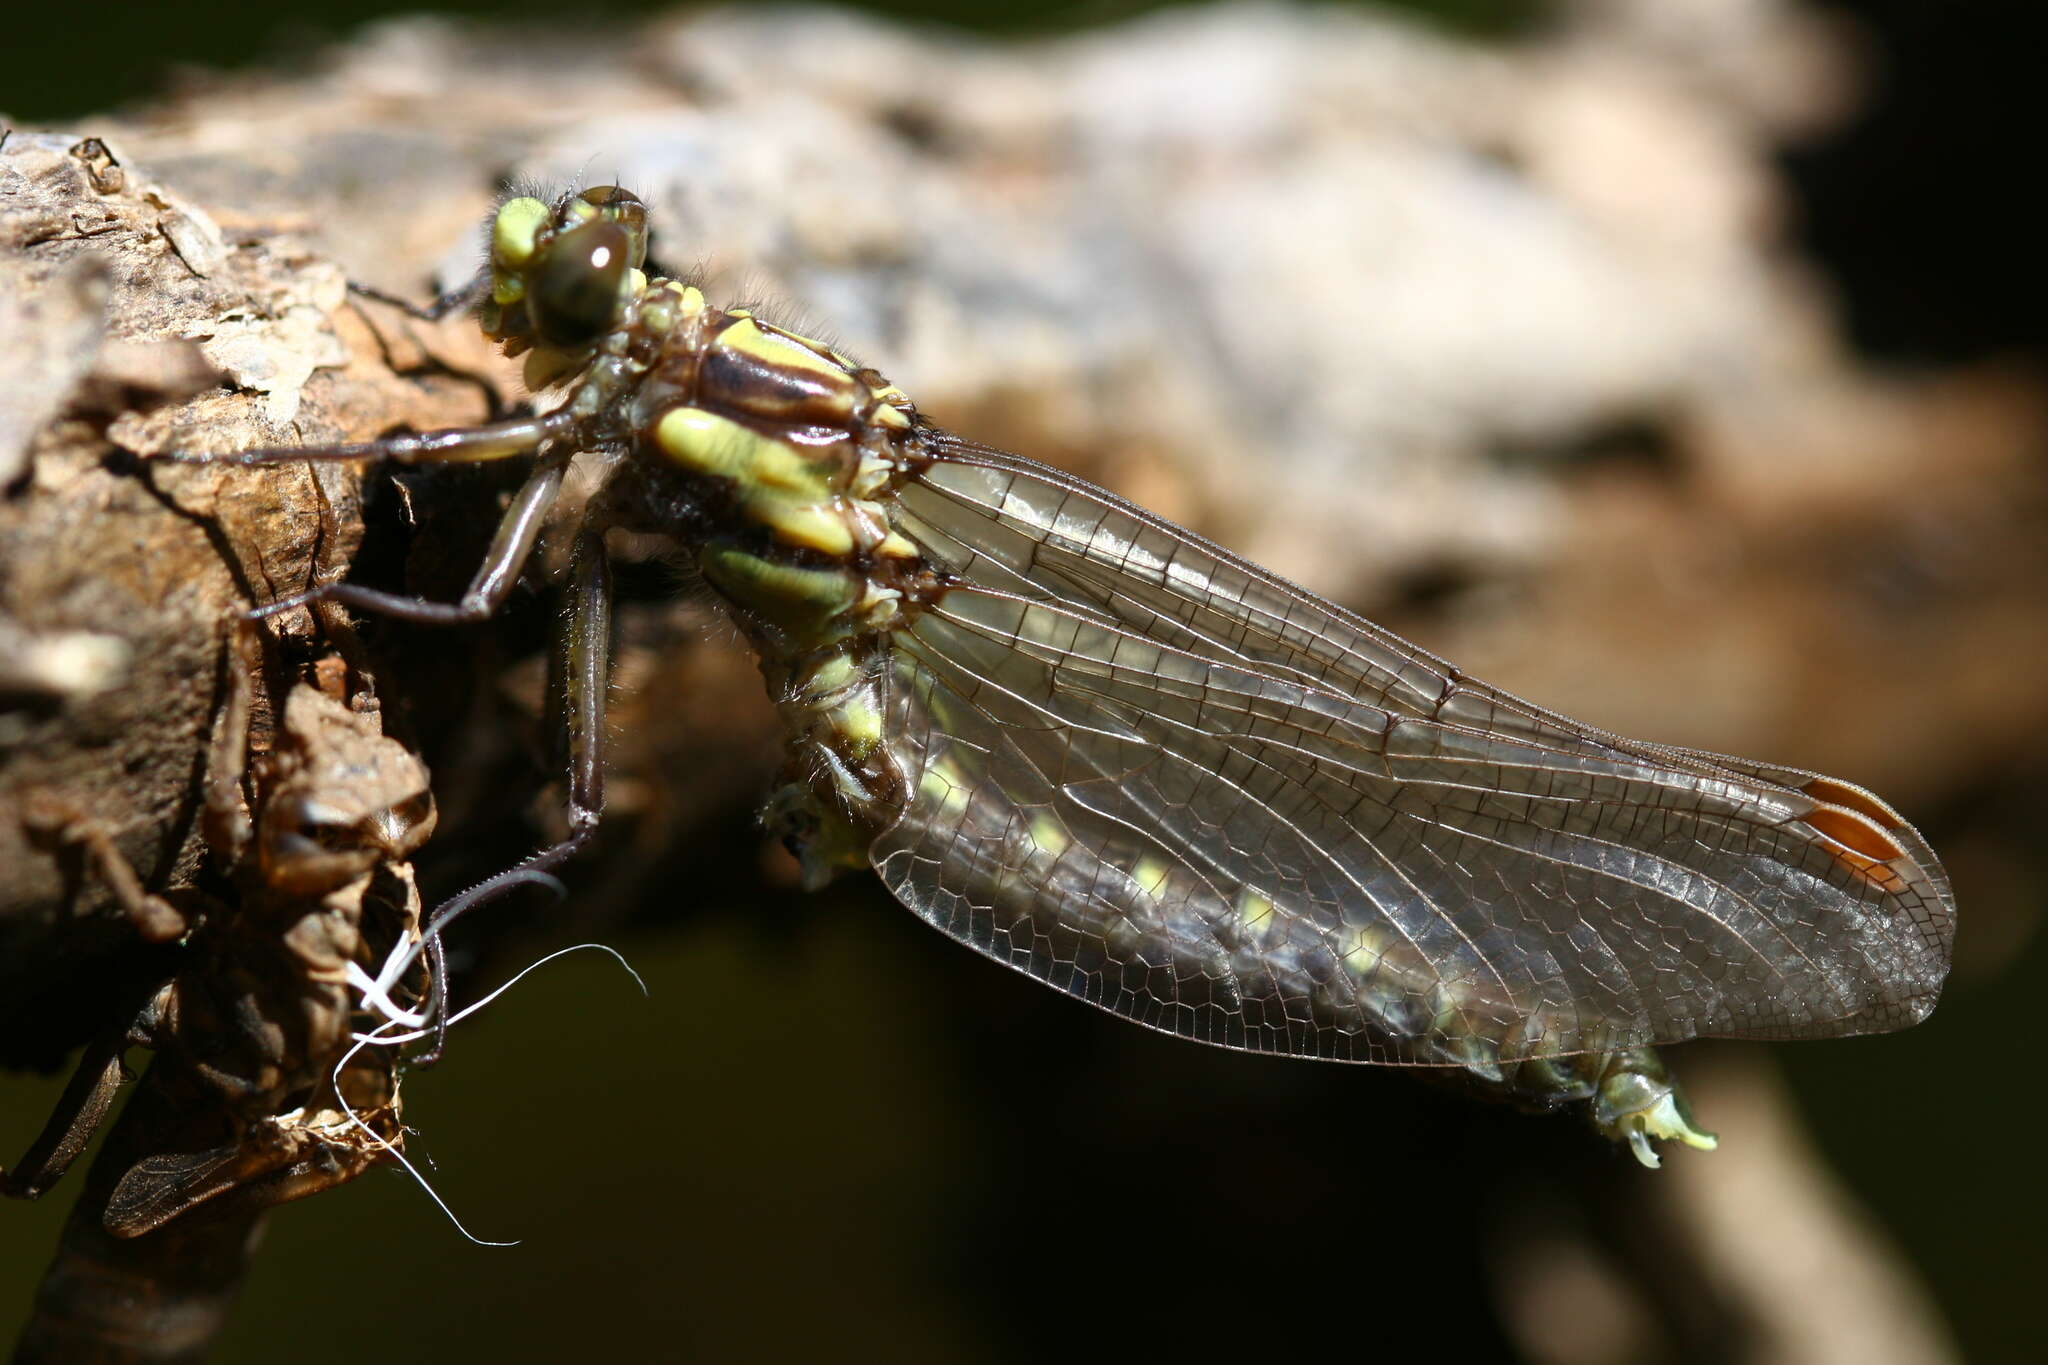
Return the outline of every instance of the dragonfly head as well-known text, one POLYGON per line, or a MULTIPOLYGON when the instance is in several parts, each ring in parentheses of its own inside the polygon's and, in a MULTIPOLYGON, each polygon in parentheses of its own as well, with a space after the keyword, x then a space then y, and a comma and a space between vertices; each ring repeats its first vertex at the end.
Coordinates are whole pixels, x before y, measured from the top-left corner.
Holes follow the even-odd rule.
POLYGON ((524 194, 507 200, 492 219, 489 269, 491 293, 480 312, 482 328, 512 356, 531 350, 562 360, 562 373, 619 324, 628 303, 645 287, 644 265, 647 242, 646 205, 635 194, 616 186, 600 186, 561 195, 551 203, 524 194))

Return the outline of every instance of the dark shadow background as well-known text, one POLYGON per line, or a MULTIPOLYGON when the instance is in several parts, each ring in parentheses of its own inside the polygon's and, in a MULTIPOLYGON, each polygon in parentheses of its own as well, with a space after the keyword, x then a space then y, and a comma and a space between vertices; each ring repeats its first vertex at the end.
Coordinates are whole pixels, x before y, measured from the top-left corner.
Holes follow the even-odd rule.
MULTIPOLYGON (((647 978, 651 1001, 595 954, 553 966, 463 1033, 452 1061, 410 1092, 408 1114, 437 1190, 478 1236, 523 1239, 511 1250, 474 1249, 397 1173, 279 1212, 221 1360, 334 1360, 891 1357, 901 1360, 1289 1356, 1334 1348, 1356 1357, 1514 1358, 1486 1296, 1485 1269, 1519 1216, 1531 1169, 1612 1189, 1615 1206, 1575 1209, 1593 1241, 1626 1263, 1640 1177, 1574 1127, 1479 1108, 1392 1074, 1276 1063, 1177 1044, 1069 1003, 932 935, 862 878, 812 898, 771 891, 728 851, 756 837, 735 826, 726 853, 678 854, 674 898, 611 939, 647 978)), ((2037 737, 2023 737, 2013 769, 1943 810, 1913 812, 1955 870, 1968 939, 1973 890, 2023 906, 2023 943, 1996 977, 1959 977, 1931 1027, 1898 1037, 1776 1050, 1801 1107, 1840 1174, 1927 1282, 1971 1361, 2037 1360, 2043 1335, 2032 1292, 2048 1279, 2036 1061, 2048 970, 2046 773, 2037 737)), ((2043 358, 2043 216, 2020 193, 2038 174, 2045 16, 2039 5, 1961 0, 1859 0, 1827 6, 1864 24, 1879 57, 1876 90, 1851 124, 1786 156, 1808 254, 1833 278, 1855 343, 1875 362, 1939 367, 1999 357, 2036 368, 2043 358)), ((415 5, 140 5, 117 22, 45 4, 6 17, 0 105, 12 119, 47 124, 149 95, 185 65, 271 64, 367 18, 415 5)), ((70 1196, 0 1210, 0 1336, 11 1337, 70 1196)), ((1009 32, 1127 17, 1140 5, 971 5, 932 0, 869 8, 1009 32)), ((1446 22, 1501 36, 1542 20, 1544 5, 1511 0, 1417 3, 1446 22)), ((1657 1313, 1706 1320, 1695 1359, 1717 1359, 1714 1303, 1653 1300, 1657 1313)), ((35 1111, 56 1082, 0 1076, 0 1109, 35 1111)), ((556 5, 480 3, 438 6, 449 13, 559 19, 556 5)))

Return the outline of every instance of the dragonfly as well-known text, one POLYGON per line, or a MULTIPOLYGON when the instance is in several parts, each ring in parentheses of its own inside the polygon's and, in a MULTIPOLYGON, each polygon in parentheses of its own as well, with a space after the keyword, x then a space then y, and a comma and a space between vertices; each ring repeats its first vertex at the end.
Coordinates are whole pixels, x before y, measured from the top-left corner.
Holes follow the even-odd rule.
POLYGON ((798 857, 808 886, 865 867, 922 920, 998 962, 1135 1023, 1210 1045, 1285 1056, 1428 1069, 1532 1110, 1573 1109, 1652 1167, 1660 1140, 1711 1149, 1655 1048, 1698 1037, 1795 1040, 1897 1030, 1929 1015, 1949 967, 1956 908, 1947 876, 1924 838, 1863 787, 1791 767, 1621 738, 1523 701, 1209 541, 1068 473, 946 433, 881 374, 827 345, 647 269, 648 205, 621 187, 503 200, 476 278, 415 314, 436 320, 464 307, 551 406, 487 424, 324 446, 284 446, 183 458, 241 463, 531 461, 481 566, 459 601, 431 601, 344 581, 321 583, 253 609, 261 617, 324 601, 422 623, 482 622, 505 601, 544 531, 573 459, 596 481, 572 526, 566 625, 567 837, 436 910, 428 933, 585 848, 600 819, 611 600, 604 533, 620 528, 676 544, 750 643, 787 734, 786 757, 762 818, 798 857))

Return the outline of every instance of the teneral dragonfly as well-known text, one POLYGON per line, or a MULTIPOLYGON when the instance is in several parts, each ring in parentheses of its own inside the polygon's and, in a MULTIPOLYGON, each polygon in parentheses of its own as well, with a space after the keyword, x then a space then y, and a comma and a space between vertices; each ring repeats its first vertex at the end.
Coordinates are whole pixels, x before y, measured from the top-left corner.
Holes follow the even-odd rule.
MULTIPOLYGON (((261 607, 264 615, 321 598, 420 621, 478 620, 502 602, 540 534, 572 456, 591 464, 601 484, 576 528, 570 619, 571 835, 506 877, 558 864, 586 842, 602 808, 600 757, 610 594, 601 536, 613 526, 661 534, 683 547, 751 643, 788 730, 788 758, 765 815, 817 882, 864 865, 918 916, 997 961, 1146 1026, 1225 1047, 1333 1060, 1457 1069, 1480 1087, 1535 1107, 1582 1106, 1598 1129, 1655 1165, 1652 1138, 1708 1147, 1652 1048, 1700 1036, 1789 1039, 1891 1030, 1932 1010, 1949 964, 1955 904, 1936 856, 1899 814, 1866 790, 1806 771, 1619 738, 1520 701, 1338 607, 1076 477, 942 433, 876 371, 740 308, 715 308, 693 284, 645 274, 646 207, 630 192, 607 187, 501 205, 483 271, 430 315, 467 303, 537 391, 559 385, 564 400, 543 415, 356 445, 255 450, 217 459, 535 460, 463 600, 439 604, 333 583, 261 607)), ((505 884, 501 880, 443 907, 438 926, 505 884)))

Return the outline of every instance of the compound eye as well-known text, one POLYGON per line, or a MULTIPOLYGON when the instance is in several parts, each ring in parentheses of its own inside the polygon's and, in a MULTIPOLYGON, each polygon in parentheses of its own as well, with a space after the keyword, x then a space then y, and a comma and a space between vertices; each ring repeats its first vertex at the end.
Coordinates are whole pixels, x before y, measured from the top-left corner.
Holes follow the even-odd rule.
POLYGON ((527 297, 538 330, 545 341, 559 347, 574 347, 590 343, 610 328, 617 311, 622 281, 631 264, 629 235, 618 224, 600 218, 567 230, 545 245, 546 259, 535 274, 527 297))
POLYGON ((618 223, 627 232, 630 245, 630 263, 633 268, 644 267, 647 236, 647 209, 644 201, 630 191, 618 186, 598 186, 584 190, 579 198, 597 209, 604 219, 618 223))
POLYGON ((591 205, 612 215, 638 207, 644 216, 644 202, 633 192, 617 185, 593 186, 582 191, 579 197, 591 205))

